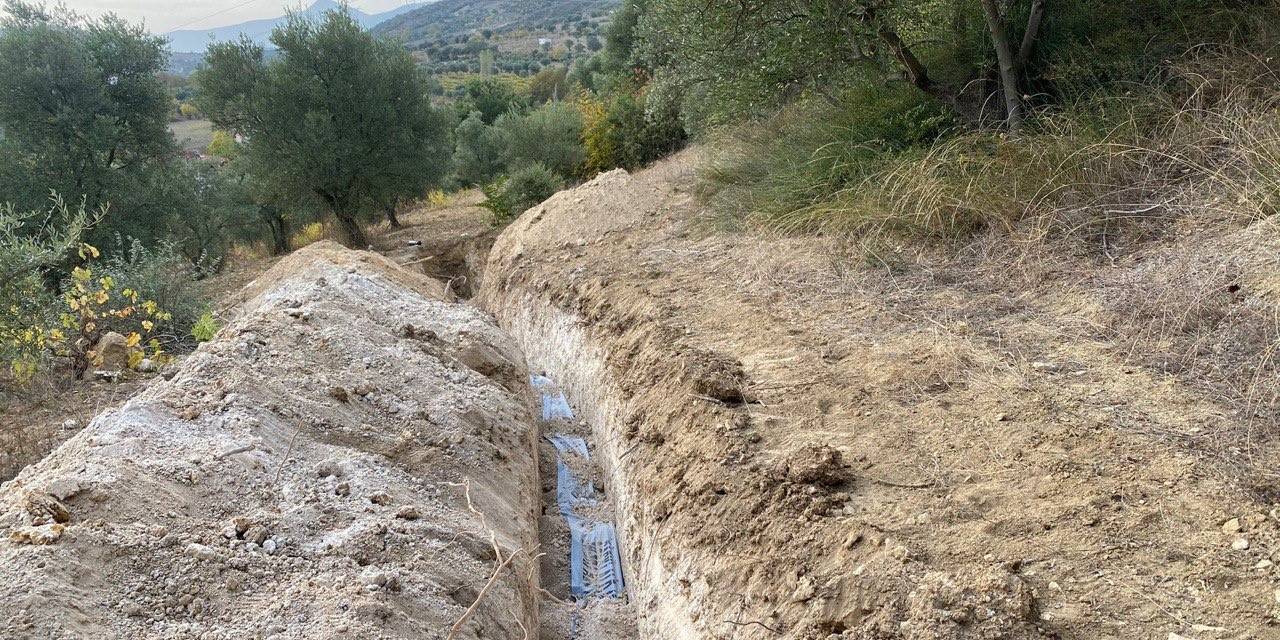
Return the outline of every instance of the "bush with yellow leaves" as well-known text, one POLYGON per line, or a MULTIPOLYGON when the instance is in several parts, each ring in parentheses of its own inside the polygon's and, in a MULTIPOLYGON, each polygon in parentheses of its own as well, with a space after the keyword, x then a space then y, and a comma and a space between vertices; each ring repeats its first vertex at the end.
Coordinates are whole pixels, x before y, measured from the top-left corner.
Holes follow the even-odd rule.
POLYGON ((80 256, 86 265, 73 268, 70 287, 63 295, 65 309, 60 315, 58 327, 37 330, 46 331, 46 342, 53 355, 69 359, 76 377, 81 378, 90 365, 100 365, 104 354, 98 347, 104 335, 118 326, 139 327, 136 331, 120 332, 125 336, 129 368, 136 368, 144 358, 161 359, 165 357, 158 338, 150 337, 159 322, 167 322, 172 318, 152 300, 141 300, 137 290, 130 288, 119 288, 111 276, 94 277, 90 260, 99 257, 98 249, 84 243, 80 250, 80 256), (145 350, 142 346, 143 340, 149 338, 145 350))

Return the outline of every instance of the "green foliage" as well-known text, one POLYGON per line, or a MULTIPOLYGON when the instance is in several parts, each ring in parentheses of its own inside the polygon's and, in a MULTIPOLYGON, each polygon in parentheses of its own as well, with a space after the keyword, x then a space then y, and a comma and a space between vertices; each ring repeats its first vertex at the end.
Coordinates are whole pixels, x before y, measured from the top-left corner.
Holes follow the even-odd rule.
POLYGON ((564 187, 564 180, 546 167, 538 164, 531 164, 516 170, 511 174, 483 188, 487 200, 481 205, 493 212, 496 223, 504 223, 513 220, 530 208, 549 198, 564 187))
POLYGON ((156 336, 162 325, 172 325, 175 318, 138 288, 145 285, 150 293, 158 290, 159 278, 171 277, 185 265, 167 265, 167 269, 146 269, 137 267, 151 258, 141 255, 131 259, 117 259, 112 263, 98 260, 102 254, 91 245, 78 243, 75 251, 81 265, 74 267, 61 287, 61 296, 54 296, 41 284, 39 269, 50 269, 93 219, 82 210, 72 213, 56 197, 50 212, 62 216, 71 232, 59 231, 50 222, 51 215, 15 214, 11 206, 0 212, 0 267, 10 271, 0 291, 0 360, 19 383, 24 383, 54 358, 67 361, 78 378, 102 356, 94 350, 103 336, 112 331, 124 334, 129 357, 128 366, 134 367, 147 353, 141 343, 148 338, 151 358, 163 356, 162 341, 156 336), (42 217, 37 227, 21 233, 23 227, 42 217))
POLYGON ((679 148, 684 139, 684 131, 674 111, 661 109, 646 114, 646 95, 637 96, 627 93, 620 93, 608 97, 608 104, 588 99, 583 101, 582 107, 586 120, 584 138, 587 154, 586 164, 591 171, 603 171, 618 167, 633 169, 643 166, 679 148))
POLYGON ((219 130, 215 130, 205 152, 212 156, 229 160, 235 159, 239 152, 239 146, 235 139, 234 135, 226 131, 219 130))
MULTIPOLYGON (((699 133, 709 128, 767 114, 806 91, 832 88, 875 67, 887 64, 889 53, 882 47, 876 47, 878 26, 908 20, 897 11, 881 12, 870 10, 871 1, 822 0, 805 3, 758 2, 740 6, 735 3, 706 3, 699 0, 668 0, 638 3, 638 20, 632 29, 610 37, 606 51, 651 70, 665 72, 677 78, 686 89, 687 111, 698 116, 691 123, 699 133)), ((890 1, 889 6, 909 4, 890 1)))
POLYGON ((96 276, 111 278, 117 289, 126 289, 136 292, 138 299, 151 302, 165 313, 163 317, 150 319, 154 324, 148 328, 141 323, 148 319, 140 316, 121 317, 111 329, 126 334, 132 332, 155 335, 164 346, 171 348, 185 346, 185 338, 207 307, 207 302, 198 282, 202 275, 218 268, 213 259, 207 258, 192 263, 174 244, 166 242, 150 248, 136 239, 118 238, 96 267, 96 276))
POLYGON ((506 145, 504 157, 507 168, 518 169, 529 164, 538 164, 563 177, 572 177, 581 174, 586 157, 582 142, 583 120, 581 113, 572 104, 557 101, 523 115, 508 114, 500 117, 494 128, 502 132, 506 145))
POLYGON ((426 79, 407 52, 395 43, 373 39, 346 11, 332 11, 317 23, 295 14, 271 34, 279 53, 268 60, 262 47, 246 41, 210 45, 206 67, 196 75, 201 109, 222 129, 247 135, 246 166, 257 181, 270 183, 270 192, 321 198, 341 224, 349 242, 358 247, 368 244, 358 219, 375 204, 397 197, 418 197, 447 171, 447 119, 430 107, 426 79))
POLYGON ((181 178, 179 184, 193 187, 182 214, 172 225, 173 237, 164 241, 179 251, 202 277, 220 269, 233 243, 240 240, 253 240, 263 235, 264 230, 258 225, 257 210, 245 185, 231 169, 199 161, 187 161, 180 164, 181 178))
POLYGON ((82 205, 77 210, 69 210, 62 199, 55 196, 47 210, 19 213, 11 204, 0 208, 0 363, 4 363, 17 378, 26 378, 37 369, 45 357, 51 328, 56 326, 57 300, 41 281, 43 273, 59 264, 79 246, 84 233, 99 217, 86 212, 82 205))
POLYGON ((511 111, 522 111, 527 105, 524 97, 517 94, 509 84, 493 78, 479 78, 470 81, 464 85, 464 94, 459 103, 459 108, 463 113, 479 112, 484 125, 492 125, 501 116, 511 111))
POLYGON ((89 20, 59 9, 9 0, 5 6, 8 15, 0 25, 0 124, 5 134, 0 145, 0 194, 20 210, 41 209, 50 191, 56 191, 72 201, 84 201, 91 211, 110 203, 109 212, 95 232, 100 238, 120 229, 150 237, 161 236, 175 211, 163 188, 176 146, 166 126, 174 103, 158 74, 165 66, 164 39, 148 34, 143 25, 131 25, 112 15, 89 20))
POLYGON ((530 94, 534 104, 542 104, 554 100, 563 100, 569 95, 569 85, 567 75, 567 68, 557 65, 545 67, 532 77, 530 88, 530 94))
POLYGON ((205 311, 197 320, 193 325, 191 329, 191 335, 196 341, 201 343, 211 341, 221 327, 210 311, 205 311))
POLYGON ((485 124, 480 113, 476 110, 461 122, 455 132, 455 153, 453 161, 456 174, 460 183, 467 186, 488 184, 502 172, 506 143, 502 131, 485 124))
POLYGON ((725 141, 706 174, 717 207, 731 215, 762 221, 790 221, 801 212, 865 181, 902 157, 927 149, 954 130, 954 121, 948 110, 909 86, 899 86, 892 91, 867 84, 843 94, 836 105, 820 99, 793 106, 752 129, 741 131, 737 142, 725 141))

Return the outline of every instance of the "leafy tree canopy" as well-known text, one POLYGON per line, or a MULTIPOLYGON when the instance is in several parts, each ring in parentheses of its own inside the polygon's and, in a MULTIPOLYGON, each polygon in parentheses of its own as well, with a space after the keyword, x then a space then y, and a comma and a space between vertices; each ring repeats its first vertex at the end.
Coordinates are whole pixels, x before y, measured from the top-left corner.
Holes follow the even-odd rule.
POLYGON ((367 245, 358 217, 372 206, 402 196, 419 195, 448 169, 448 118, 430 107, 427 81, 406 51, 396 43, 374 39, 345 11, 331 11, 317 22, 294 14, 272 34, 271 42, 280 50, 269 62, 262 47, 246 40, 210 45, 206 68, 197 73, 201 108, 221 128, 246 135, 245 155, 252 171, 287 192, 311 195, 323 201, 335 215, 353 246, 367 245))
POLYGON ((94 19, 83 18, 64 9, 10 0, 5 5, 7 16, 0 24, 0 121, 5 136, 0 146, 0 193, 21 210, 43 209, 51 191, 94 210, 109 204, 111 210, 98 231, 104 233, 122 230, 145 237, 159 236, 174 204, 154 189, 176 155, 176 145, 166 126, 173 103, 159 76, 167 57, 163 40, 112 15, 94 19))

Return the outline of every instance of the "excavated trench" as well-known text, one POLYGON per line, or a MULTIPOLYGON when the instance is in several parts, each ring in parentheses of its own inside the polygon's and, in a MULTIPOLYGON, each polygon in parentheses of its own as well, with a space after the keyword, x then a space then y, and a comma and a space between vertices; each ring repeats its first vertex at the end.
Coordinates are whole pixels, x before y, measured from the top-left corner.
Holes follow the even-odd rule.
POLYGON ((406 638, 613 639, 689 637, 680 599, 663 590, 673 582, 655 559, 656 536, 637 525, 635 488, 621 473, 617 399, 610 394, 602 358, 568 316, 515 299, 490 307, 508 335, 472 303, 450 301, 458 293, 374 255, 315 244, 280 264, 246 288, 236 318, 167 379, 160 378, 122 408, 105 414, 57 450, 0 489, 0 634, 4 638, 406 638))
MULTIPOLYGON (((629 610, 608 601, 591 605, 586 617, 587 635, 564 635, 564 608, 554 603, 544 607, 544 638, 578 637, 591 639, 600 638, 690 639, 704 637, 695 632, 681 575, 674 574, 661 560, 663 544, 659 531, 644 524, 653 520, 641 514, 645 507, 637 483, 627 476, 628 445, 622 435, 624 404, 607 368, 607 353, 591 343, 580 319, 528 297, 498 294, 485 298, 484 304, 521 347, 531 370, 542 372, 557 383, 555 393, 563 393, 573 408, 575 417, 568 420, 543 420, 542 476, 544 493, 549 491, 548 478, 554 478, 555 449, 546 436, 570 434, 583 438, 592 454, 586 473, 592 475, 609 500, 605 517, 615 521, 629 610)), ((554 584, 564 584, 564 569, 544 564, 544 577, 554 584)), ((557 535, 558 525, 544 516, 541 528, 544 541, 557 535)), ((579 612, 570 628, 581 628, 579 612)))

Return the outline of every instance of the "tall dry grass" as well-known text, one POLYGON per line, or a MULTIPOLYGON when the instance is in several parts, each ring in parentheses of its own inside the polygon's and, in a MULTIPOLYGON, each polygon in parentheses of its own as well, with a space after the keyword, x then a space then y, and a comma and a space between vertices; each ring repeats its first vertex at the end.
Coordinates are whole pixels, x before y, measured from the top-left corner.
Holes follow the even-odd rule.
POLYGON ((1280 446, 1280 215, 1280 60, 1236 49, 1203 47, 1160 70, 1158 77, 1038 113, 1033 124, 1016 136, 981 131, 952 134, 930 146, 871 146, 871 155, 832 150, 831 144, 859 144, 799 110, 734 135, 706 173, 706 195, 722 214, 742 224, 793 233, 821 233, 863 250, 867 267, 910 282, 912 271, 964 272, 975 288, 1017 297, 1062 295, 1083 308, 1048 310, 1071 324, 1074 339, 1097 341, 1119 360, 1177 380, 1217 406, 1215 420, 1191 430, 1188 423, 1151 426, 1235 470, 1260 499, 1280 501, 1280 476, 1273 459, 1280 446), (896 262, 883 246, 916 246, 933 256, 925 266, 896 262), (784 146, 810 144, 802 153, 784 146))
POLYGON ((707 194, 722 211, 752 224, 794 232, 886 234, 954 240, 989 228, 1007 232, 1016 241, 1082 240, 1105 252, 1120 229, 1188 209, 1255 218, 1272 214, 1280 201, 1280 117, 1277 113, 1277 75, 1271 59, 1241 51, 1192 53, 1157 81, 1126 86, 1123 91, 1097 94, 1039 113, 1030 127, 1016 136, 977 130, 948 136, 932 145, 883 138, 867 139, 864 133, 901 133, 843 122, 826 107, 797 108, 720 141, 723 148, 706 173, 707 194))

